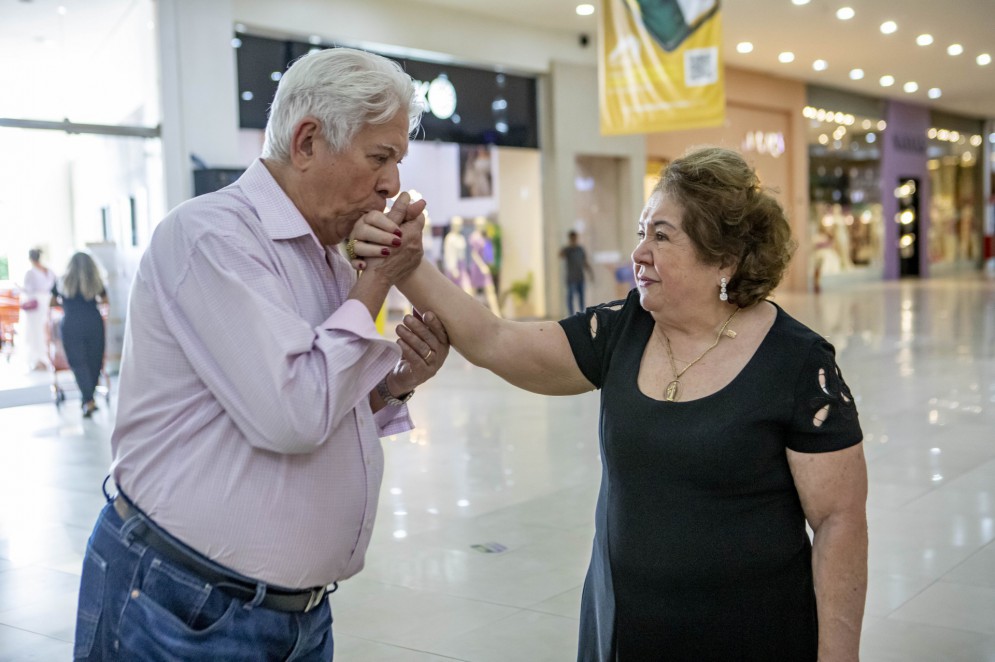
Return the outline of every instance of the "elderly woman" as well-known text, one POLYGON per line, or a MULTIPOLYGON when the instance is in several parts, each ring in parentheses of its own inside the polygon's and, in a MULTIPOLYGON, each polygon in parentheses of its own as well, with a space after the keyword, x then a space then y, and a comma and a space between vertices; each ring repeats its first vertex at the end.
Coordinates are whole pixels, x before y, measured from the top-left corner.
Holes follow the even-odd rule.
MULTIPOLYGON (((425 263, 400 287, 418 308, 433 310, 443 320, 453 345, 473 363, 489 369, 516 386, 541 394, 567 395, 601 388, 601 450, 603 470, 592 559, 583 592, 579 660, 856 660, 866 585, 866 471, 856 410, 829 343, 766 299, 783 275, 793 247, 782 206, 760 186, 756 174, 735 151, 705 147, 676 160, 663 173, 640 218, 633 264, 637 286, 624 301, 594 307, 559 322, 514 322, 496 318, 425 263)), ((383 228, 359 227, 355 235, 365 254, 384 238, 383 228)), ((420 351, 428 351, 409 332, 402 335, 420 351)))

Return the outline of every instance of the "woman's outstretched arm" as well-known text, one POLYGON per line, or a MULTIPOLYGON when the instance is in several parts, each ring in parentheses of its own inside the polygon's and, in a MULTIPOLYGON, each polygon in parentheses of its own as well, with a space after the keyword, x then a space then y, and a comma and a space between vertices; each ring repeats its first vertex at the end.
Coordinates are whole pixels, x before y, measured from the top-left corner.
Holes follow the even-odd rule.
POLYGON ((397 286, 418 310, 437 314, 446 328, 452 346, 473 364, 490 370, 513 385, 532 392, 549 395, 572 395, 593 390, 594 386, 581 373, 562 327, 556 321, 522 322, 501 319, 453 283, 431 264, 424 260, 411 276, 397 286))

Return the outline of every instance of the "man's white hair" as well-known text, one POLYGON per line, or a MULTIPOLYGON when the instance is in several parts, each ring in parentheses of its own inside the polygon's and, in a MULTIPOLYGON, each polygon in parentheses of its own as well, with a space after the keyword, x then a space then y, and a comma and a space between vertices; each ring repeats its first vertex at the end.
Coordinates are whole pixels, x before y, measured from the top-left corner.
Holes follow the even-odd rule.
POLYGON ((262 157, 284 163, 289 162, 294 127, 304 117, 313 116, 321 123, 323 136, 335 152, 343 151, 364 126, 387 123, 402 111, 409 117, 409 135, 418 128, 423 110, 412 80, 397 63, 386 58, 355 49, 333 48, 306 54, 293 63, 281 78, 269 114, 262 157))

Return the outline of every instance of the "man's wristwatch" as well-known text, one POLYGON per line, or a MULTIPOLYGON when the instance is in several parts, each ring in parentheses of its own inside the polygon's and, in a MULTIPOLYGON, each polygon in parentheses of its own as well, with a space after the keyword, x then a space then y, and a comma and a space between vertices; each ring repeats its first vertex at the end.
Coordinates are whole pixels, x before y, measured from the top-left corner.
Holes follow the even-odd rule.
POLYGON ((387 379, 386 377, 378 383, 376 387, 377 392, 383 401, 390 406, 401 406, 409 400, 414 395, 414 390, 402 395, 399 397, 395 397, 389 390, 387 386, 387 379))

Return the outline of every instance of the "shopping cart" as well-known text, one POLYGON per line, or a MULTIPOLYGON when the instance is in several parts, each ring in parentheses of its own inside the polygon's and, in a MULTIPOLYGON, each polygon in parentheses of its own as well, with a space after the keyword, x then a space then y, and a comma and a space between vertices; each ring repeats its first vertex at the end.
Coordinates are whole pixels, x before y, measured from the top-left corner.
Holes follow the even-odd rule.
MULTIPOLYGON (((66 399, 66 390, 61 387, 59 382, 60 372, 71 371, 65 352, 62 340, 61 323, 64 315, 63 310, 60 306, 52 306, 49 318, 49 358, 52 368, 52 391, 55 404, 58 409, 66 399)), ((95 394, 103 397, 108 404, 110 401, 111 383, 106 368, 106 361, 102 363, 95 394)), ((104 321, 105 329, 107 322, 108 308, 107 304, 99 304, 98 308, 104 321)), ((70 374, 70 379, 75 385, 75 378, 70 374)))

